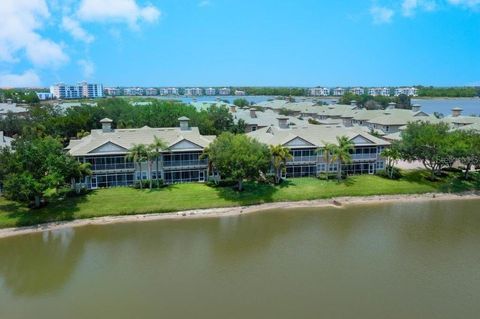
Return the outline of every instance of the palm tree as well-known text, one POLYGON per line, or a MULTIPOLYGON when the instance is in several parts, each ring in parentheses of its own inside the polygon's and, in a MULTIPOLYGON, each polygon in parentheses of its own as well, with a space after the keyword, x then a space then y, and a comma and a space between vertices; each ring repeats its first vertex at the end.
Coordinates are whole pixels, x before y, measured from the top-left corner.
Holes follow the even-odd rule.
POLYGON ((77 182, 76 184, 77 177, 79 181, 80 180, 85 177, 88 176, 92 175, 91 164, 92 163, 86 162, 84 163, 78 163, 80 164, 74 166, 71 179, 72 188, 75 188, 75 190, 77 194, 80 192, 80 188, 76 187, 77 182))
POLYGON ((339 182, 342 174, 342 164, 351 163, 352 161, 352 157, 350 151, 354 149, 354 145, 347 136, 341 136, 337 138, 337 145, 334 146, 332 161, 336 160, 338 164, 337 173, 337 178, 339 182))
POLYGON ((330 170, 330 165, 332 161, 333 163, 333 156, 334 150, 336 147, 336 145, 331 143, 324 143, 325 145, 322 150, 321 148, 317 149, 317 153, 319 153, 323 152, 323 155, 325 159, 326 165, 326 178, 328 181, 330 170))
POLYGON ((391 145, 393 146, 385 149, 381 152, 381 156, 386 159, 386 171, 390 179, 393 179, 393 175, 395 170, 395 164, 397 164, 401 157, 400 150, 399 152, 398 148, 393 145, 391 145))
POLYGON ((138 164, 139 168, 140 176, 140 188, 143 189, 142 176, 142 169, 141 162, 146 159, 147 155, 147 149, 145 145, 143 144, 134 144, 127 154, 126 159, 134 162, 134 165, 138 164))
POLYGON ((154 136, 154 142, 150 144, 150 148, 153 154, 156 159, 156 183, 158 188, 159 186, 159 178, 158 174, 159 170, 159 158, 161 154, 161 151, 167 148, 167 144, 160 138, 156 136, 154 136))
POLYGON ((284 170, 286 166, 286 162, 290 159, 292 159, 292 156, 289 149, 281 145, 274 145, 270 146, 270 150, 272 157, 272 164, 274 168, 275 172, 275 184, 279 183, 281 179, 281 174, 283 170, 284 170))

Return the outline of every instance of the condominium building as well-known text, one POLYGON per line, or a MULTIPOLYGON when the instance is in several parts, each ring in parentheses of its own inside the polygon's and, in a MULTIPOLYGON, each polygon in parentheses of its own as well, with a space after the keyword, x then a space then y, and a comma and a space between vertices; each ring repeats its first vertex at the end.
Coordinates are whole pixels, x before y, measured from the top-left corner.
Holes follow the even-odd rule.
POLYGON ((103 84, 93 84, 85 82, 81 82, 75 85, 67 85, 63 83, 58 83, 50 87, 50 92, 55 98, 60 99, 69 99, 92 98, 98 98, 103 97, 103 84))
POLYGON ((237 96, 242 96, 246 95, 245 91, 239 90, 235 90, 234 95, 237 96))
POLYGON ((170 88, 161 88, 160 91, 160 95, 164 96, 171 95, 179 95, 179 92, 177 88, 173 88, 174 87, 170 88))
POLYGON ((318 87, 314 88, 310 88, 309 90, 309 94, 312 96, 329 96, 330 94, 330 89, 328 88, 323 88, 318 87))
POLYGON ((327 172, 336 172, 340 164, 337 162, 331 163, 327 162, 323 149, 327 143, 337 144, 337 137, 345 136, 353 143, 354 147, 351 151, 352 163, 346 164, 342 164, 342 171, 348 174, 373 174, 379 170, 384 169, 385 165, 385 161, 380 155, 381 151, 391 143, 376 137, 357 128, 347 128, 342 126, 328 125, 309 125, 297 127, 288 126, 285 118, 280 116, 278 126, 267 127, 247 134, 249 136, 259 141, 268 145, 281 145, 289 149, 292 157, 287 163, 284 177, 295 177, 316 176, 320 173, 327 172))
POLYGON ((217 91, 219 91, 219 95, 230 95, 231 93, 231 92, 230 88, 222 88, 217 91))
POLYGON ((203 95, 203 90, 200 88, 185 88, 184 95, 189 96, 199 96, 203 95))
POLYGON ((352 88, 348 91, 351 93, 357 95, 363 95, 365 93, 365 89, 360 87, 356 87, 358 88, 352 88))
MULTIPOLYGON (((197 127, 190 127, 188 118, 182 116, 179 120, 179 127, 167 128, 155 128, 145 127, 133 129, 113 129, 111 120, 106 118, 101 121, 102 129, 92 130, 90 135, 78 140, 71 140, 66 150, 81 162, 87 162, 91 164, 93 174, 81 181, 88 189, 117 186, 124 186, 133 185, 135 181, 159 178, 168 184, 186 182, 202 182, 208 179, 207 172, 208 160, 200 157, 203 151, 216 137, 201 135, 197 127), (155 164, 150 166, 146 161, 135 163, 127 159, 128 152, 136 144, 143 144, 148 145, 154 142, 155 137, 160 138, 168 147, 160 152, 158 171, 155 164)), ((156 163, 156 158, 151 161, 156 163)))
POLYGON ((212 88, 208 88, 206 89, 205 90, 205 95, 211 96, 216 95, 216 89, 212 88))
POLYGON ((418 96, 418 89, 414 87, 403 87, 399 88, 396 88, 395 90, 395 94, 393 95, 398 96, 403 94, 405 95, 414 97, 418 96))
POLYGON ((113 88, 109 87, 104 89, 105 94, 109 96, 121 96, 123 92, 122 93, 122 89, 118 88, 113 88))
POLYGON ((383 87, 385 88, 371 88, 368 90, 368 94, 374 96, 390 96, 390 90, 391 89, 383 87))
POLYGON ((141 96, 145 94, 145 90, 142 88, 137 87, 135 88, 124 88, 123 91, 124 95, 129 96, 141 96))
POLYGON ((54 95, 52 93, 48 92, 35 92, 40 101, 49 100, 50 100, 54 98, 54 95))
POLYGON ((338 87, 337 89, 336 87, 333 91, 333 95, 336 96, 343 96, 345 94, 346 90, 342 88, 338 87))
POLYGON ((155 88, 149 88, 145 89, 145 95, 148 96, 154 96, 158 95, 158 90, 155 88))

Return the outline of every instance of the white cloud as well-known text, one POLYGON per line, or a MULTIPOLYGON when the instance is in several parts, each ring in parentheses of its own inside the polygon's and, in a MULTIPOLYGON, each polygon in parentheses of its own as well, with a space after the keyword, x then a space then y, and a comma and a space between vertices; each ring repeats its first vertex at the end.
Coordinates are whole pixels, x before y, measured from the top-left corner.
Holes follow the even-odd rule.
POLYGON ((86 60, 79 60, 77 64, 81 67, 82 73, 85 79, 87 79, 91 78, 95 71, 95 67, 92 61, 86 60))
POLYGON ((371 13, 373 19, 373 23, 378 24, 382 24, 389 23, 391 22, 394 15, 394 11, 386 7, 376 6, 374 6, 370 8, 370 15, 371 13))
POLYGON ((448 0, 449 3, 453 5, 463 6, 469 8, 476 9, 480 9, 480 0, 448 0))
POLYGON ((135 0, 105 0, 101 1, 95 0, 82 0, 77 13, 78 18, 83 21, 94 22, 115 22, 126 23, 133 28, 138 28, 138 22, 143 21, 151 23, 156 22, 159 18, 161 14, 160 10, 153 5, 139 6, 135 0))
POLYGON ((44 38, 38 31, 44 27, 46 20, 50 18, 50 13, 45 0, 2 0, 0 7, 0 15, 2 19, 0 30, 0 61, 14 63, 21 60, 21 55, 25 54, 29 61, 37 66, 44 67, 54 67, 62 64, 68 61, 68 56, 63 52, 63 48, 58 44, 49 39, 44 38))
POLYGON ((77 20, 70 18, 71 17, 64 16, 62 19, 62 27, 67 31, 76 39, 84 42, 88 44, 94 41, 94 37, 82 28, 77 20))
POLYGON ((418 9, 421 9, 425 11, 431 11, 435 10, 436 6, 436 2, 432 0, 403 0, 401 5, 402 9, 402 14, 405 16, 412 16, 416 13, 414 12, 418 9))
POLYGON ((37 87, 41 86, 41 82, 39 77, 33 70, 29 70, 21 74, 0 74, 0 87, 37 87))

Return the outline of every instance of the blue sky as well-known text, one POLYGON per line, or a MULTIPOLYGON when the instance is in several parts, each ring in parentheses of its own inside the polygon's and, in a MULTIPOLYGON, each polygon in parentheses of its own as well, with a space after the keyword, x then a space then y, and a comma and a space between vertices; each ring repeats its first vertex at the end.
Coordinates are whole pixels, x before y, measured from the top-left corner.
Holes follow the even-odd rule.
POLYGON ((111 86, 213 86, 236 85, 267 86, 366 86, 389 85, 480 85, 480 0, 352 0, 332 1, 310 0, 162 0, 1 0, 0 13, 3 21, 0 30, 0 86, 47 86, 55 82, 75 83, 83 79, 111 86))

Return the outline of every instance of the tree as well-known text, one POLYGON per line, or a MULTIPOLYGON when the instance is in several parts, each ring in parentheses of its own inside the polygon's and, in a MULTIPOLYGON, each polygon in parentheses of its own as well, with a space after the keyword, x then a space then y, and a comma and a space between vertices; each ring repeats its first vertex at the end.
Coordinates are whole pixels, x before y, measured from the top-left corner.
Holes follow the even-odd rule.
POLYGON ((272 157, 272 165, 275 171, 275 182, 276 184, 280 183, 282 173, 285 169, 287 161, 292 158, 292 156, 289 149, 281 145, 277 145, 273 146, 274 145, 270 146, 270 150, 272 157))
POLYGON ((448 152, 448 140, 449 128, 448 124, 444 123, 433 124, 424 122, 413 122, 408 124, 406 129, 401 134, 402 138, 401 149, 402 157, 407 160, 417 160, 422 162, 426 169, 430 170, 431 174, 431 179, 435 179, 435 174, 440 171, 447 161, 449 153, 448 152))
POLYGON ((152 144, 150 144, 150 148, 155 159, 156 163, 156 183, 158 188, 159 186, 159 178, 158 174, 159 170, 159 160, 161 153, 161 151, 167 148, 167 144, 160 138, 156 136, 154 136, 154 140, 152 144))
POLYGON ((331 143, 326 143, 324 142, 325 145, 322 150, 320 147, 317 151, 317 153, 322 153, 326 163, 326 178, 328 181, 329 177, 330 169, 330 165, 333 161, 332 160, 333 153, 336 147, 336 145, 331 143))
POLYGON ((140 188, 143 189, 143 184, 142 179, 143 181, 142 168, 142 161, 145 161, 147 158, 147 147, 143 144, 134 144, 127 154, 126 157, 127 160, 133 161, 134 165, 134 166, 138 164, 139 171, 140 175, 140 188))
POLYGON ((204 157, 208 156, 209 160, 223 178, 229 178, 238 181, 238 189, 242 192, 244 179, 253 179, 259 176, 261 172, 267 171, 270 165, 271 159, 271 155, 267 146, 245 135, 236 135, 226 132, 217 137, 204 153, 204 157))
POLYGON ((456 142, 455 142, 458 159, 465 168, 464 174, 464 178, 468 180, 469 173, 473 166, 478 168, 480 165, 480 134, 473 131, 457 131, 454 133, 456 136, 456 142))
POLYGON ((37 137, 36 136, 19 138, 10 149, 3 150, 0 155, 0 177, 3 181, 5 196, 10 199, 23 202, 35 202, 35 207, 39 207, 48 192, 50 197, 55 197, 59 195, 58 191, 62 188, 67 188, 75 178, 79 178, 80 174, 86 175, 90 173, 87 168, 88 165, 83 165, 74 158, 64 152, 62 144, 59 140, 49 136, 45 137, 37 137))
POLYGON ((233 103, 235 105, 238 107, 244 107, 249 106, 249 101, 244 98, 238 98, 234 100, 233 103))
POLYGON ((394 176, 395 166, 401 158, 401 154, 399 149, 396 144, 392 144, 390 147, 386 148, 381 152, 381 156, 386 159, 386 172, 390 179, 393 179, 394 176))
POLYGON ((332 160, 336 160, 338 164, 337 173, 337 178, 339 182, 342 175, 342 165, 344 164, 351 163, 352 157, 350 151, 354 149, 353 143, 345 136, 337 137, 337 144, 333 149, 333 153, 332 160))

